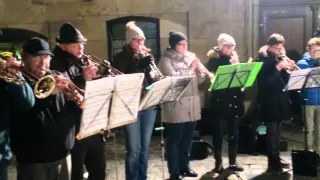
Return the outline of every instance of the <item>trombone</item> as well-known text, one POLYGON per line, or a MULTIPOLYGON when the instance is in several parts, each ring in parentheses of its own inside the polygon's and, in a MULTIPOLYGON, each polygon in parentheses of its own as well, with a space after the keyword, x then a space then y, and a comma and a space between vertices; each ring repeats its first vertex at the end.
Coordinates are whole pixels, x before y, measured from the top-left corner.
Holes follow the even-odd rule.
MULTIPOLYGON (((97 64, 101 67, 101 66, 105 68, 107 68, 108 72, 111 76, 114 76, 123 74, 122 72, 111 66, 109 61, 100 59, 97 57, 93 55, 83 54, 83 62, 85 65, 89 65, 91 61, 97 64)), ((101 75, 104 75, 102 72, 101 75)))

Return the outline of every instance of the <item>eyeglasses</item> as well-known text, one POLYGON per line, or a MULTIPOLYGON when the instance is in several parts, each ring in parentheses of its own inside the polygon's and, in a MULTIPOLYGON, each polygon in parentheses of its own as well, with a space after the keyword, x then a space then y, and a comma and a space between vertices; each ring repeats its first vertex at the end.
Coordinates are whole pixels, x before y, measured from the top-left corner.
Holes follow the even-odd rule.
POLYGON ((310 50, 311 52, 315 52, 320 51, 320 49, 312 48, 310 50))
POLYGON ((144 42, 146 40, 142 38, 134 38, 133 40, 140 42, 144 42))
POLYGON ((178 43, 177 45, 181 46, 185 46, 185 47, 189 45, 186 43, 178 43))

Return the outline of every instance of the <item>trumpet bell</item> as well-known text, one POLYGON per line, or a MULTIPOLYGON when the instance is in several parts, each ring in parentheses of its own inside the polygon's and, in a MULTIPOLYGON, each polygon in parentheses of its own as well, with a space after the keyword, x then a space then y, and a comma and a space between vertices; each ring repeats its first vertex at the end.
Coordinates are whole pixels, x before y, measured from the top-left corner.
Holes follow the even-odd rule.
POLYGON ((42 99, 43 99, 51 95, 53 92, 55 88, 56 81, 54 77, 52 75, 48 75, 40 78, 36 83, 34 87, 34 93, 37 98, 42 99))

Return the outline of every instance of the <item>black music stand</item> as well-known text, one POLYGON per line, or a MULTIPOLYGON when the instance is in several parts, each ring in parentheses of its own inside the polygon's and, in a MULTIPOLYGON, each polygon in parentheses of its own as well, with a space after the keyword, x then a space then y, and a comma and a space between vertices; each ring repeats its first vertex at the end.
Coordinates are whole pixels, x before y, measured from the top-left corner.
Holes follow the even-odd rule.
MULTIPOLYGON (((304 124, 304 151, 298 150, 292 150, 292 161, 293 173, 296 175, 309 176, 313 177, 317 177, 318 165, 319 157, 317 153, 309 150, 307 143, 307 134, 309 133, 307 129, 306 110, 306 104, 302 109, 303 118, 304 124)), ((316 88, 320 88, 320 67, 316 67, 318 68, 305 69, 293 71, 287 84, 284 91, 293 90, 299 90, 303 93, 305 89, 316 88)), ((309 99, 304 99, 305 104, 309 99)))

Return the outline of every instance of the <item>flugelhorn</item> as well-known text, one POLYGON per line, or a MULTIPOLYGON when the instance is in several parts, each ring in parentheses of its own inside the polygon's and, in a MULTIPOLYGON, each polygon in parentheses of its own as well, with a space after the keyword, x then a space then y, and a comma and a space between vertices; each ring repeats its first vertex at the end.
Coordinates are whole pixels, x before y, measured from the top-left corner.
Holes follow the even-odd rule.
POLYGON ((285 67, 284 68, 287 73, 289 74, 293 73, 291 72, 295 70, 300 70, 300 66, 299 68, 296 64, 292 65, 295 67, 293 69, 290 67, 289 62, 290 59, 285 55, 281 55, 277 57, 277 59, 280 63, 281 61, 285 63, 285 67))
POLYGON ((83 56, 84 58, 82 59, 84 64, 87 65, 91 64, 90 63, 89 61, 90 61, 97 64, 99 69, 99 67, 100 67, 99 71, 98 71, 100 75, 105 76, 107 75, 104 72, 103 74, 103 69, 100 68, 106 68, 107 70, 108 75, 114 76, 123 74, 122 72, 111 66, 109 61, 105 60, 103 60, 93 55, 85 54, 83 54, 83 56))
MULTIPOLYGON (((56 81, 55 79, 57 76, 63 74, 56 71, 54 71, 46 70, 47 74, 39 79, 35 84, 34 89, 34 93, 37 98, 42 99, 47 97, 51 95, 55 89, 56 85, 56 81)), ((68 84, 69 86, 62 92, 69 97, 72 97, 73 99, 77 104, 80 108, 83 108, 83 99, 82 99, 75 94, 75 91, 79 91, 78 92, 83 98, 84 94, 84 90, 78 87, 70 80, 69 79, 68 84)))

